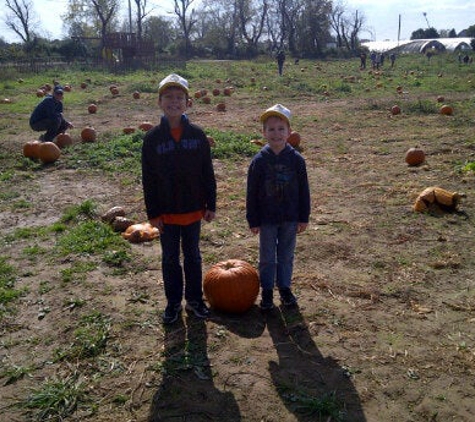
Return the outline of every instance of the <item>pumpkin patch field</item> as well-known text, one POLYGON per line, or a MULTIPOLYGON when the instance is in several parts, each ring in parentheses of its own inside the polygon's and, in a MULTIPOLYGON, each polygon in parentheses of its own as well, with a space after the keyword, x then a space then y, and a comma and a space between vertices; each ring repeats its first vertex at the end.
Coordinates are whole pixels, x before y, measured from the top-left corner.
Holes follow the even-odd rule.
POLYGON ((288 62, 280 78, 274 60, 264 58, 251 62, 189 61, 185 68, 118 74, 69 70, 66 74, 54 69, 40 75, 1 75, 0 117, 0 421, 156 422, 160 421, 339 422, 473 422, 475 398, 475 67, 458 63, 456 54, 439 54, 428 61, 423 55, 399 56, 393 68, 359 70, 359 59, 288 62), (165 327, 160 321, 165 305, 158 233, 142 231, 129 242, 128 227, 147 228, 141 185, 140 152, 144 133, 159 121, 157 83, 170 72, 180 73, 190 83, 189 119, 203 127, 210 141, 218 187, 217 217, 212 223, 203 223, 201 241, 204 274, 213 269, 207 292, 212 308, 211 318, 203 322, 184 312, 176 324, 165 327), (282 308, 277 297, 275 310, 264 314, 259 310, 255 276, 240 287, 234 276, 228 290, 237 300, 227 301, 225 279, 232 268, 226 261, 239 259, 258 269, 258 238, 250 233, 245 220, 246 174, 251 158, 263 145, 259 113, 278 102, 292 110, 292 131, 299 136, 296 147, 306 159, 312 199, 312 213, 308 230, 298 235, 292 288, 299 301, 296 308, 282 308), (65 86, 64 114, 75 126, 39 159, 38 134, 30 129, 27 122, 41 88, 56 81, 65 86), (446 198, 457 198, 447 206, 446 198), (415 209, 415 201, 426 201, 415 209))

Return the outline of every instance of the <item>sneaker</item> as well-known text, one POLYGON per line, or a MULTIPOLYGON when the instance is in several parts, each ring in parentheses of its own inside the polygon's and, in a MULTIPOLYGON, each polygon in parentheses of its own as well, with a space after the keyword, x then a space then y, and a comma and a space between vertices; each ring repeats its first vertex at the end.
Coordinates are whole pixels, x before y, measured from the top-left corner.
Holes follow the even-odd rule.
POLYGON ((199 301, 193 301, 187 302, 185 309, 190 312, 194 313, 195 316, 199 318, 208 318, 210 315, 210 311, 203 301, 201 300, 199 301))
POLYGON ((273 290, 271 289, 263 289, 261 295, 261 299, 260 306, 261 310, 266 311, 273 309, 274 305, 273 302, 273 290))
POLYGON ((290 288, 281 288, 283 289, 279 289, 279 291, 281 299, 282 304, 287 307, 291 307, 296 305, 297 304, 297 300, 290 288))
POLYGON ((182 308, 181 304, 168 304, 162 316, 162 320, 164 324, 171 324, 177 321, 179 317, 182 310, 182 308))

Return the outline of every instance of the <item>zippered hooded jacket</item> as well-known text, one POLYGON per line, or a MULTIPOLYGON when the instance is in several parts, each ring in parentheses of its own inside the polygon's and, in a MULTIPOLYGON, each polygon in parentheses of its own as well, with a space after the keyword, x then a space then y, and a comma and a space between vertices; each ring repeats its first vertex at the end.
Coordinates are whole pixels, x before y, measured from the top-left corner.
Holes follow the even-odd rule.
POLYGON ((148 131, 144 138, 142 149, 142 182, 147 215, 149 219, 157 217, 163 214, 179 214, 203 210, 216 211, 216 185, 209 142, 202 129, 188 120, 187 116, 183 114, 182 119, 183 130, 181 138, 178 142, 173 139, 168 120, 164 115, 161 119, 160 124, 148 131))
POLYGON ((305 161, 299 152, 288 144, 277 156, 267 144, 255 156, 251 162, 248 172, 246 206, 246 217, 250 228, 259 227, 263 225, 276 224, 287 222, 293 222, 308 223, 310 212, 310 193, 305 161))

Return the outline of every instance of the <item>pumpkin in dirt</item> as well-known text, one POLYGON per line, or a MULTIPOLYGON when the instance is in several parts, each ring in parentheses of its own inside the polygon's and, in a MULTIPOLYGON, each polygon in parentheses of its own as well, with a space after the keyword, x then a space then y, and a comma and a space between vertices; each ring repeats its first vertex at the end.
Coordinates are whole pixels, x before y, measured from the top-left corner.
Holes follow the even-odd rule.
POLYGON ((25 143, 23 146, 23 155, 28 158, 33 159, 38 159, 39 157, 39 147, 41 143, 40 141, 34 140, 35 141, 30 141, 25 143))
POLYGON ((57 146, 61 149, 62 149, 68 146, 72 145, 73 141, 71 136, 68 133, 64 132, 66 133, 61 133, 56 136, 55 142, 57 146))
POLYGON ((401 113, 401 109, 398 105, 394 105, 391 107, 391 111, 392 115, 397 115, 401 113))
POLYGON ((203 103, 208 104, 212 103, 211 102, 211 98, 209 96, 206 96, 202 97, 202 99, 203 103))
POLYGON ((158 228, 152 226, 150 223, 146 222, 147 223, 139 223, 130 225, 121 235, 131 243, 139 243, 144 242, 151 241, 159 237, 159 232, 158 228))
POLYGON ((213 96, 219 96, 220 94, 220 89, 218 88, 214 88, 212 92, 213 96))
POLYGON ((447 105, 442 105, 439 111, 440 111, 440 114, 445 115, 452 115, 453 113, 453 108, 451 106, 447 105))
POLYGON ((224 103, 218 103, 216 106, 217 111, 221 112, 225 112, 226 110, 226 104, 224 103))
POLYGON ((294 148, 299 146, 301 141, 301 137, 299 133, 295 131, 292 131, 289 136, 287 140, 288 143, 294 148))
POLYGON ((136 99, 140 99, 140 92, 138 91, 134 91, 133 94, 133 98, 136 99))
POLYGON ((96 130, 92 127, 85 127, 81 132, 81 139, 85 142, 93 142, 95 141, 97 137, 97 133, 96 130))
POLYGON ((94 114, 97 112, 97 108, 98 109, 96 104, 92 103, 88 106, 88 111, 90 114, 94 114))
POLYGON ((128 126, 123 128, 123 133, 126 134, 130 134, 135 132, 135 128, 130 126, 128 126))
POLYGON ((235 313, 243 313, 250 309, 255 302, 259 292, 259 277, 255 268, 250 264, 245 261, 236 259, 230 259, 218 263, 212 266, 205 275, 203 286, 204 293, 211 307, 224 312, 235 313))
POLYGON ((54 162, 61 156, 61 151, 59 147, 53 142, 42 142, 39 147, 38 154, 39 159, 45 164, 54 162))
POLYGON ((410 166, 416 166, 422 164, 425 160, 425 154, 423 150, 421 148, 417 147, 412 147, 414 148, 410 148, 406 151, 405 158, 406 163, 410 166))
POLYGON ((143 122, 137 127, 141 130, 145 132, 146 132, 153 128, 155 126, 152 123, 148 122, 143 122))

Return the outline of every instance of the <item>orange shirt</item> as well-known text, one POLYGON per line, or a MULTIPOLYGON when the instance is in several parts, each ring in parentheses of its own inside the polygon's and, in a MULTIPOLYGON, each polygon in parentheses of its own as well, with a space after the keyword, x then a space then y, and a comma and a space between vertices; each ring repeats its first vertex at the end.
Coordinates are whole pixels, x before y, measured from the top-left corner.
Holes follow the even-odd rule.
MULTIPOLYGON (((176 214, 163 214, 160 216, 164 224, 183 225, 188 225, 196 222, 201 220, 204 216, 204 210, 194 211, 195 212, 176 214)), ((174 140, 177 142, 180 140, 183 130, 182 126, 171 129, 171 133, 174 140)))

